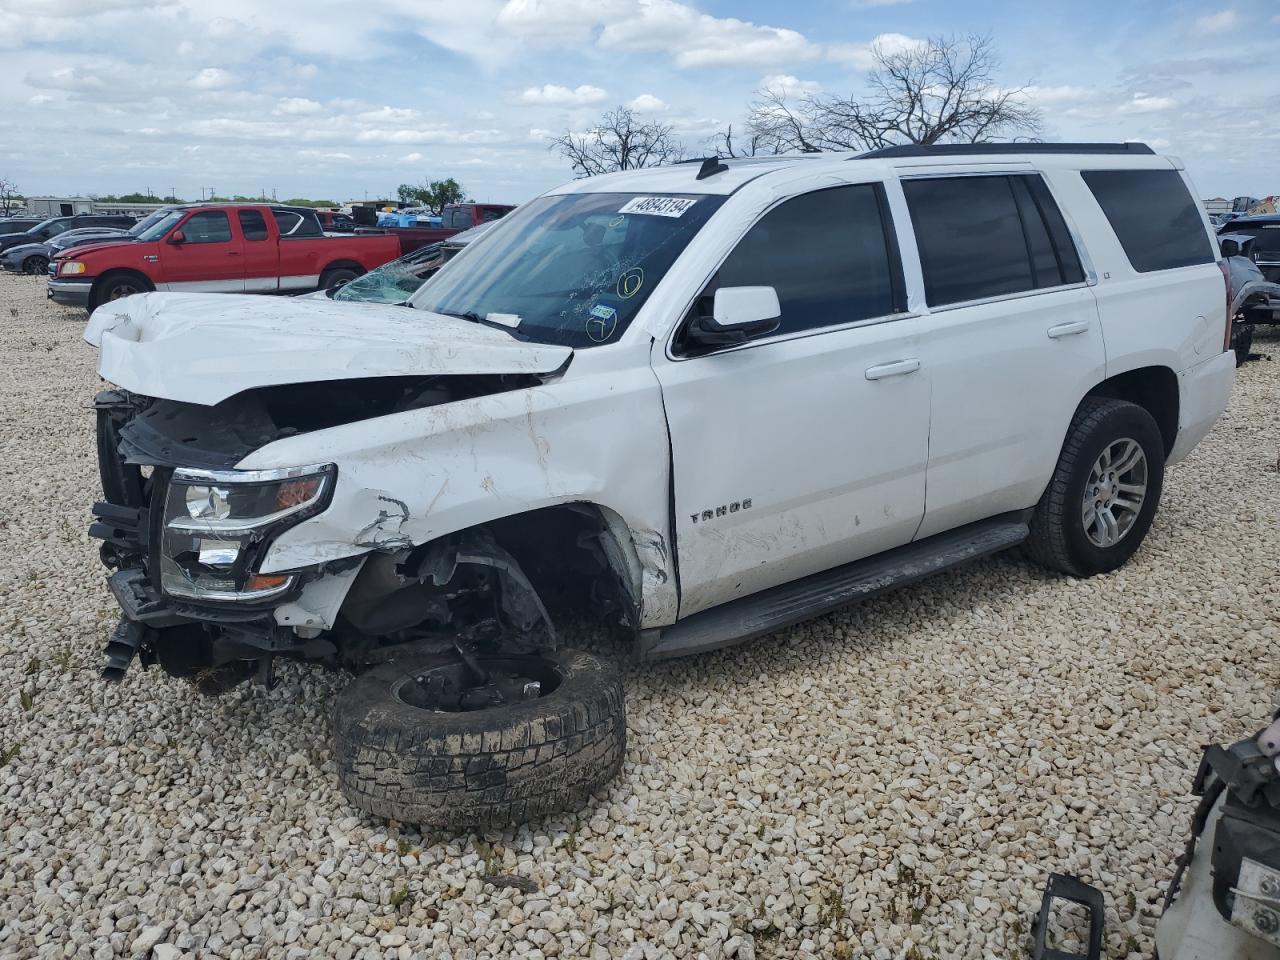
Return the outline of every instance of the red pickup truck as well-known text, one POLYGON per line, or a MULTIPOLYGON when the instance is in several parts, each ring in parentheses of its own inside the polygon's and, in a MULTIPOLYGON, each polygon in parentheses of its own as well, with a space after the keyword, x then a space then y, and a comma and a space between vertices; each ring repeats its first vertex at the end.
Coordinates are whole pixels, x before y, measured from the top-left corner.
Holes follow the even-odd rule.
POLYGON ((149 290, 268 293, 300 291, 338 286, 401 255, 401 240, 391 236, 325 236, 313 210, 272 204, 193 204, 179 206, 128 242, 79 247, 53 259, 49 267, 48 297, 58 303, 92 309, 107 301, 149 290))

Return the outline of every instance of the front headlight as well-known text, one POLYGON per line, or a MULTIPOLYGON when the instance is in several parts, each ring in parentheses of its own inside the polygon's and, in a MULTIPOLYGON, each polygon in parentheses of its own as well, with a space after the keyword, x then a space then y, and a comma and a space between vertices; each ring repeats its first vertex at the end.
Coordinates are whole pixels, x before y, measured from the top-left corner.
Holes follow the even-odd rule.
POLYGON ((335 464, 321 464, 302 467, 255 471, 207 471, 182 468, 174 471, 169 483, 160 538, 160 579, 163 592, 176 597, 217 601, 258 601, 284 593, 294 586, 294 574, 257 574, 256 569, 272 536, 322 511, 327 506, 337 474, 335 464))
POLYGON ((60 275, 77 275, 86 273, 86 268, 85 263, 73 260, 71 261, 64 261, 61 265, 59 271, 60 275))

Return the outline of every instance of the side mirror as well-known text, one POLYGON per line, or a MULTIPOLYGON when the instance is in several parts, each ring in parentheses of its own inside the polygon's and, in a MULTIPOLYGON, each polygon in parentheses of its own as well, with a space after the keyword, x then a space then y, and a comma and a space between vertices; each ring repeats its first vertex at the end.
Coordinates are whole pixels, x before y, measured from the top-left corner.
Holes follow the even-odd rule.
POLYGON ((770 286, 722 287, 715 292, 712 317, 698 316, 689 327, 688 338, 691 343, 701 346, 735 345, 771 333, 780 325, 781 311, 776 289, 770 286))
POLYGON ((175 230, 170 236, 168 241, 170 244, 179 245, 185 242, 185 236, 182 230, 175 230))

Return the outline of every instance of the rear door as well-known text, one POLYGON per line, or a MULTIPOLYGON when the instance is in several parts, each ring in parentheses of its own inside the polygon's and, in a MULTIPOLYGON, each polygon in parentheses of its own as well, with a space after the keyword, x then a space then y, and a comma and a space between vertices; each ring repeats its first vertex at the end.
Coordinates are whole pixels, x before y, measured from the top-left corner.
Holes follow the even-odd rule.
POLYGON ((166 241, 160 244, 156 268, 158 276, 157 288, 178 291, 243 292, 245 284, 243 242, 238 234, 233 232, 229 216, 224 210, 202 210, 192 212, 170 232, 166 241), (182 242, 174 242, 180 232, 182 242))
POLYGON ((925 516, 917 537, 923 537, 1037 503, 1058 458, 1071 417, 1084 393, 1105 377, 1105 347, 1093 292, 1061 211, 1040 173, 903 176, 902 185, 912 220, 929 312, 921 318, 921 356, 932 382, 931 427, 925 516))
POLYGON ((321 260, 326 252, 324 245, 333 242, 325 238, 317 220, 314 216, 301 214, 292 210, 274 209, 271 212, 279 232, 279 263, 278 270, 280 290, 313 290, 319 285, 320 273, 324 265, 321 260))
POLYGON ((243 241, 246 292, 275 292, 279 286, 279 246, 266 217, 261 209, 247 208, 237 211, 237 219, 243 241))

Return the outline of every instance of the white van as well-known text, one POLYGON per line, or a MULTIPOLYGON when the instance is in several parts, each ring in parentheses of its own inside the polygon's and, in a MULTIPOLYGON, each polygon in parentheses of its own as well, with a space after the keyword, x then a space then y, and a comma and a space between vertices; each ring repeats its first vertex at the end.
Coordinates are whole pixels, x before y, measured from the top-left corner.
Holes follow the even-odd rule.
POLYGON ((867 154, 703 161, 574 181, 520 207, 398 306, 154 293, 101 307, 86 330, 115 389, 97 400, 104 492, 95 527, 124 616, 108 650, 108 673, 119 678, 135 655, 214 690, 254 674, 268 679, 274 656, 310 659, 357 672, 334 711, 339 778, 354 804, 381 815, 433 825, 495 823, 577 803, 619 767, 626 740, 620 679, 610 663, 559 644, 562 631, 622 624, 638 657, 687 655, 757 636, 986 553, 1022 545, 1035 560, 1075 577, 1109 572, 1137 551, 1157 510, 1165 467, 1187 455, 1225 409, 1235 375, 1224 281, 1211 229, 1180 164, 1137 144, 896 146, 867 154))

